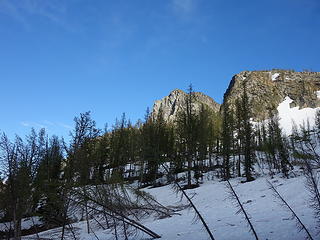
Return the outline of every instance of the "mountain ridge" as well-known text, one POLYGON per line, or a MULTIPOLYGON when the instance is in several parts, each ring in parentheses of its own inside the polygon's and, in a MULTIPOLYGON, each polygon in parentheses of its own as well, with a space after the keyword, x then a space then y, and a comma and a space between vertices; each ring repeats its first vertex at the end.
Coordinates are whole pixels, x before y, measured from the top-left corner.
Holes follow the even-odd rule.
MULTIPOLYGON (((152 117, 157 117, 160 111, 162 111, 163 116, 166 121, 175 121, 180 111, 183 110, 183 107, 186 101, 187 93, 180 89, 174 89, 168 95, 161 99, 154 102, 152 113, 152 117)), ((194 109, 197 114, 201 110, 201 106, 203 105, 214 112, 218 112, 220 109, 220 104, 214 101, 214 99, 207 95, 201 92, 192 92, 195 100, 193 104, 194 109)))
POLYGON ((279 104, 288 96, 293 100, 289 107, 295 107, 304 108, 308 107, 313 108, 320 107, 320 101, 317 93, 320 89, 320 72, 297 72, 292 70, 275 69, 271 70, 251 71, 243 71, 233 76, 227 89, 224 95, 222 107, 228 102, 230 106, 234 106, 237 99, 242 97, 244 84, 252 107, 252 115, 255 119, 260 120, 268 118, 270 111, 275 112, 279 104))
MULTIPOLYGON (((302 109, 307 107, 314 108, 320 107, 320 72, 309 72, 307 71, 297 72, 293 70, 276 69, 266 70, 243 71, 237 74, 232 77, 224 94, 222 104, 217 103, 213 98, 201 92, 194 92, 195 99, 194 107, 196 112, 199 112, 202 104, 206 106, 214 112, 221 112, 227 102, 234 109, 236 101, 241 98, 243 91, 243 86, 245 85, 251 106, 252 104, 252 117, 256 120, 262 120, 268 118, 270 113, 275 113, 280 103, 288 96, 292 101, 289 107, 298 107, 302 109)), ((173 89, 168 96, 154 102, 152 112, 152 116, 157 116, 161 108, 165 121, 173 121, 176 119, 178 112, 182 110, 185 99, 186 93, 179 89, 173 89)))

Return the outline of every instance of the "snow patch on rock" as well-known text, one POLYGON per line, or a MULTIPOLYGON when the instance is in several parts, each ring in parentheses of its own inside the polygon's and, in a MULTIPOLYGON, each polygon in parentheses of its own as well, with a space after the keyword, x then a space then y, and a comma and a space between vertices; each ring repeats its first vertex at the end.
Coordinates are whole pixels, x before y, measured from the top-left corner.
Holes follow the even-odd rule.
POLYGON ((272 81, 276 81, 280 74, 278 73, 274 73, 271 77, 272 81))
MULTIPOLYGON (((286 134, 289 135, 292 133, 292 127, 293 127, 295 123, 298 127, 309 122, 309 123, 311 127, 315 125, 315 117, 316 113, 319 108, 307 108, 299 109, 299 107, 294 107, 290 108, 290 103, 294 102, 293 101, 290 97, 286 96, 283 102, 281 102, 277 108, 279 115, 279 121, 280 125, 286 134)), ((318 97, 318 93, 319 91, 318 90, 317 95, 318 97)))

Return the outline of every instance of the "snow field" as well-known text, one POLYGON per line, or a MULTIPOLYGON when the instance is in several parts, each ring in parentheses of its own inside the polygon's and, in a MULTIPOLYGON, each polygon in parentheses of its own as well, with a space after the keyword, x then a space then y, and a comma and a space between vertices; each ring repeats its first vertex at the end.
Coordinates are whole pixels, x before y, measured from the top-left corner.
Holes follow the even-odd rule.
POLYGON ((299 107, 294 107, 290 108, 290 104, 294 101, 287 96, 282 103, 280 103, 277 109, 279 114, 280 122, 279 120, 280 125, 286 134, 289 135, 293 132, 292 131, 293 124, 296 124, 298 127, 309 122, 309 123, 311 127, 315 125, 315 117, 316 113, 319 108, 307 108, 299 109, 299 107))
MULTIPOLYGON (((308 206, 308 193, 305 188, 304 184, 305 180, 304 176, 299 176, 295 178, 285 179, 278 177, 271 179, 268 177, 261 177, 254 181, 246 183, 241 183, 242 178, 235 178, 230 181, 251 218, 251 220, 260 239, 268 239, 299 240, 304 238, 304 231, 298 232, 295 221, 291 219, 291 215, 284 207, 280 206, 279 201, 274 197, 272 192, 268 187, 266 180, 268 178, 298 215, 316 240, 316 222, 313 216, 312 211, 308 206)), ((241 214, 235 215, 237 210, 229 196, 225 183, 217 180, 207 181, 198 188, 187 191, 188 196, 192 197, 194 203, 203 216, 216 239, 222 239, 226 240, 237 239, 241 240, 254 239, 253 235, 248 230, 247 224, 241 214)), ((161 239, 166 240, 205 240, 209 238, 200 221, 195 222, 193 209, 185 209, 177 213, 182 215, 175 215, 171 218, 159 219, 155 219, 151 217, 143 220, 142 223, 155 232, 161 235, 161 239)), ((172 186, 168 185, 157 188, 149 188, 144 190, 156 197, 159 202, 166 206, 171 206, 181 204, 186 204, 186 198, 180 202, 180 195, 175 193, 172 186)), ((82 240, 97 239, 93 234, 86 234, 86 223, 84 222, 75 223, 74 226, 82 240)), ((99 239, 114 239, 113 233, 108 230, 94 229, 95 233, 99 239)), ((40 234, 41 237, 53 239, 59 239, 60 228, 47 231, 40 234)), ((146 239, 151 239, 142 233, 130 238, 131 240, 146 239)), ((30 236, 22 238, 30 240, 30 236)))

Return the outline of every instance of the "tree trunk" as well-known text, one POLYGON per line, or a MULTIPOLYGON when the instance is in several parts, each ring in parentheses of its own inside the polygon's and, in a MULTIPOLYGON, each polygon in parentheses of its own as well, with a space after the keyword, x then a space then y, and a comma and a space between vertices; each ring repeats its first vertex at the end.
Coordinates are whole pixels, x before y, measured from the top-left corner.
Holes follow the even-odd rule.
POLYGON ((21 240, 21 219, 18 215, 17 210, 17 204, 14 205, 13 214, 14 236, 14 240, 21 240))
POLYGON ((188 175, 187 173, 188 177, 188 184, 187 182, 188 187, 191 187, 191 175, 192 161, 190 156, 188 153, 188 175))

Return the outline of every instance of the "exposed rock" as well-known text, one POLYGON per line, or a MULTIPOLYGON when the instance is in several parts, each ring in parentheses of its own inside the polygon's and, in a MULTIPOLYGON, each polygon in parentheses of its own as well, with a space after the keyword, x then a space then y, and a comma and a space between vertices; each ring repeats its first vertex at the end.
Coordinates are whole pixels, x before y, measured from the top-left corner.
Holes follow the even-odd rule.
POLYGON ((244 71, 234 76, 231 81, 227 90, 224 95, 224 103, 227 102, 233 107, 236 99, 241 97, 243 93, 243 83, 245 83, 249 99, 251 103, 252 111, 252 117, 257 120, 267 118, 270 110, 274 112, 278 105, 283 101, 286 96, 289 96, 293 101, 290 107, 298 106, 301 108, 309 107, 313 108, 320 107, 320 101, 317 90, 318 92, 320 89, 320 72, 297 72, 290 70, 278 70, 265 71, 244 71))
MULTIPOLYGON (((244 71, 234 76, 233 77, 224 95, 224 103, 228 102, 231 106, 235 107, 235 100, 241 98, 243 91, 243 84, 245 83, 252 111, 252 116, 254 120, 260 120, 268 118, 270 110, 275 112, 279 104, 288 96, 294 101, 289 105, 292 107, 298 106, 300 108, 304 108, 308 107, 313 108, 320 107, 320 72, 296 72, 292 70, 285 70, 273 69, 275 70, 253 71, 244 71)), ((155 102, 152 111, 152 116, 157 116, 161 108, 165 120, 169 121, 173 121, 177 118, 177 114, 182 110, 185 105, 185 101, 187 93, 179 89, 175 89, 167 96, 162 99, 155 102)), ((210 97, 200 92, 194 92, 195 99, 194 108, 199 113, 202 104, 217 113, 220 109, 220 105, 210 97)))
MULTIPOLYGON (((160 100, 155 101, 152 112, 152 116, 157 116, 161 108, 163 116, 166 121, 172 121, 176 120, 177 116, 180 111, 184 109, 187 93, 179 89, 175 89, 167 96, 160 100)), ((199 112, 202 104, 210 109, 215 112, 218 112, 220 108, 220 104, 216 103, 212 98, 200 92, 194 92, 194 101, 195 99, 193 106, 195 110, 195 112, 199 112)))

